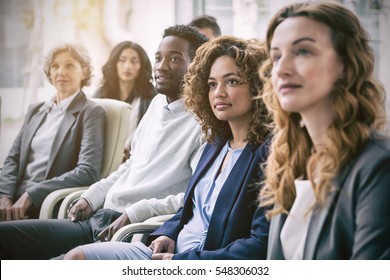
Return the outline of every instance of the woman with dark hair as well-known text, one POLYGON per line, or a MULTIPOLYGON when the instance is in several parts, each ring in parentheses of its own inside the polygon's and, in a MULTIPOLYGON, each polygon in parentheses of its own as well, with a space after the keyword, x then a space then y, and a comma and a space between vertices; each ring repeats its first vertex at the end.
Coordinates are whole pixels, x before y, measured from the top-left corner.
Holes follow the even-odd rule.
POLYGON ((259 72, 265 79, 263 99, 272 113, 275 124, 273 141, 266 169, 266 180, 260 196, 262 206, 275 206, 267 214, 271 221, 268 251, 268 259, 390 259, 390 141, 385 129, 384 90, 381 84, 373 75, 374 57, 366 32, 355 15, 345 7, 334 2, 316 2, 290 5, 280 10, 273 18, 268 27, 266 44, 270 53, 270 59, 259 72))
POLYGON ((128 159, 130 148, 131 140, 138 124, 145 113, 152 99, 155 95, 155 89, 152 83, 152 68, 151 63, 144 49, 139 45, 133 42, 127 41, 123 41, 115 46, 111 52, 107 62, 102 68, 103 78, 101 87, 96 92, 94 97, 115 99, 127 102, 131 105, 131 109, 129 133, 125 146, 124 160, 128 159))

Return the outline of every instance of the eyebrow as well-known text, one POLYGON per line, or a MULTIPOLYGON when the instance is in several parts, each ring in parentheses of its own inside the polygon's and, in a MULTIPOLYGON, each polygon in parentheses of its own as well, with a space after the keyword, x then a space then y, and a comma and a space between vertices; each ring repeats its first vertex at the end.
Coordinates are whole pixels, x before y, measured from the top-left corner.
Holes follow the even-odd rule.
MULTIPOLYGON (((310 37, 302 37, 304 38, 300 38, 292 42, 292 45, 296 45, 302 42, 303 41, 307 41, 315 43, 316 41, 316 40, 310 37)), ((280 48, 277 47, 271 47, 271 50, 276 50, 280 48)))
MULTIPOLYGON (((181 56, 184 57, 183 53, 182 53, 178 51, 168 51, 168 53, 169 55, 176 54, 181 56)), ((159 51, 154 54, 156 55, 161 55, 161 51, 159 51)))
MULTIPOLYGON (((69 62, 73 63, 74 61, 78 61, 74 59, 68 59, 61 62, 65 63, 69 63, 69 62)), ((54 62, 58 63, 59 62, 58 59, 54 59, 52 62, 52 63, 56 63, 54 62)))
POLYGON ((293 45, 295 45, 303 41, 317 42, 312 38, 310 37, 304 37, 299 39, 298 39, 294 41, 293 40, 293 45))
MULTIPOLYGON (((236 76, 241 77, 236 73, 231 72, 229 73, 228 73, 224 75, 223 74, 223 78, 226 78, 232 76, 236 76)), ((210 77, 207 79, 211 80, 215 80, 217 78, 210 77)))

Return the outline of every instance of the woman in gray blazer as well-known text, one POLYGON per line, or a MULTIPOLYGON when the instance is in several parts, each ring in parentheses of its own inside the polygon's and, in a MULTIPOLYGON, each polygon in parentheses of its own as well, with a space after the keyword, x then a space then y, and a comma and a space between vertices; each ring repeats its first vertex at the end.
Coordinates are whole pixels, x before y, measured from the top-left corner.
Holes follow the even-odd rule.
POLYGON ((30 106, 21 129, 4 163, 0 176, 0 220, 15 220, 33 218, 37 218, 43 201, 50 192, 59 189, 92 184, 99 179, 103 147, 103 134, 105 119, 105 113, 103 108, 87 99, 81 89, 84 85, 89 85, 91 77, 91 68, 90 59, 85 49, 77 45, 63 44, 52 49, 45 62, 44 71, 49 81, 56 89, 56 95, 50 100, 30 106))
POLYGON ((270 51, 270 60, 259 73, 268 80, 264 92, 264 100, 271 110, 275 123, 274 136, 266 171, 266 181, 261 193, 262 206, 274 206, 266 215, 271 219, 267 258, 273 259, 390 259, 390 139, 383 132, 386 127, 383 86, 373 77, 374 57, 366 32, 355 15, 345 7, 334 2, 296 3, 281 9, 270 22, 267 33, 267 44, 270 51))

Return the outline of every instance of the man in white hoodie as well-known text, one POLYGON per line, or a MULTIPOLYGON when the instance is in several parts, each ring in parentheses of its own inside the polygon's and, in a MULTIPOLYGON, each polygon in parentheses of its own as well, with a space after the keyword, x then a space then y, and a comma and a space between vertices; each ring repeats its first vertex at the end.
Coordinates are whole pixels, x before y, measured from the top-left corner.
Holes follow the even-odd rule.
POLYGON ((109 240, 120 227, 130 223, 141 222, 153 216, 174 213, 182 206, 182 195, 195 168, 202 150, 201 133, 199 125, 192 114, 186 111, 183 100, 179 98, 182 80, 189 64, 195 55, 196 49, 208 39, 195 29, 187 25, 177 25, 166 29, 155 56, 154 73, 158 95, 154 98, 136 131, 133 140, 130 158, 108 177, 92 185, 69 211, 69 219, 59 220, 37 220, 0 222, 0 259, 46 259, 58 256, 81 244, 86 244, 101 240, 109 240))

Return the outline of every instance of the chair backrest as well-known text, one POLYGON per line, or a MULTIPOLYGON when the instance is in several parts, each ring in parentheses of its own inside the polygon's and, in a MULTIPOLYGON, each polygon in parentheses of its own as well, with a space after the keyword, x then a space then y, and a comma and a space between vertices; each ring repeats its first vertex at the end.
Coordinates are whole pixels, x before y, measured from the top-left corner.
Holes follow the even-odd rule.
POLYGON ((113 99, 103 98, 89 98, 93 101, 103 107, 106 113, 106 118, 104 138, 105 141, 103 157, 103 162, 100 174, 100 178, 104 178, 117 169, 123 160, 125 142, 128 136, 130 116, 130 110, 131 106, 126 102, 113 99))

